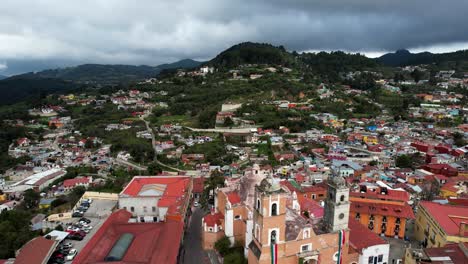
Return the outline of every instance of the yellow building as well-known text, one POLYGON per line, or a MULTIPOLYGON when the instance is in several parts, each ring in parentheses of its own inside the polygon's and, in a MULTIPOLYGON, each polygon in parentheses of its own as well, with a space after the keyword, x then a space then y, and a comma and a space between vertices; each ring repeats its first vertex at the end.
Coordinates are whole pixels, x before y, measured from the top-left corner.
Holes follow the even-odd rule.
POLYGON ((457 197, 458 195, 459 189, 456 188, 456 183, 454 182, 449 182, 445 184, 440 188, 440 196, 446 198, 453 197, 457 197))
POLYGON ((0 194, 0 202, 6 201, 7 199, 7 195, 3 193, 4 194, 0 194))
POLYGON ((415 238, 427 247, 442 247, 449 243, 468 242, 468 207, 449 205, 444 205, 437 203, 424 201, 419 204, 415 224, 415 238))
POLYGON ((364 136, 363 139, 364 143, 369 144, 378 144, 378 138, 374 136, 364 136))

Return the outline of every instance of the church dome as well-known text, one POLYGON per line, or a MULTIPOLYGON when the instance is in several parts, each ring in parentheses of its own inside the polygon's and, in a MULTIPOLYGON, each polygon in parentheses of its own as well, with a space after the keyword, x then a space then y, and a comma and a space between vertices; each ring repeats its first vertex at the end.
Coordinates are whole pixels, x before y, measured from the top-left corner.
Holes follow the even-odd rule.
POLYGON ((271 175, 266 178, 262 180, 260 184, 260 188, 268 192, 275 192, 280 190, 281 188, 279 181, 275 179, 274 179, 271 175))

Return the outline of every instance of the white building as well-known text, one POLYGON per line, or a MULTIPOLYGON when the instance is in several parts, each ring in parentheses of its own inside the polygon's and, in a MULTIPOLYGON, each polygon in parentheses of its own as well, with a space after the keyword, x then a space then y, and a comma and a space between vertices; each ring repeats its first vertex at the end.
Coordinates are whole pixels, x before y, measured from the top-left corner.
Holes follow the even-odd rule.
POLYGON ((390 244, 376 234, 371 231, 366 227, 354 219, 350 219, 348 226, 350 230, 349 246, 353 248, 359 255, 359 264, 380 264, 389 263, 389 258, 390 244))
POLYGON ((190 199, 193 185, 190 177, 182 176, 171 176, 167 177, 159 176, 135 176, 119 195, 118 205, 120 209, 124 209, 131 213, 134 218, 139 222, 155 222, 164 221, 168 218, 175 219, 184 219, 185 215, 190 199))

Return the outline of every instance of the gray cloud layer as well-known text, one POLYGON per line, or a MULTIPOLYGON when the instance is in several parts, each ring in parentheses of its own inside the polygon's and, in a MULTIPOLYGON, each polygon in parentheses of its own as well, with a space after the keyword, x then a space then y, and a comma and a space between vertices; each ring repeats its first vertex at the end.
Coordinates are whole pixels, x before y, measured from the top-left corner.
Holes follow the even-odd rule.
POLYGON ((88 0, 73 1, 52 0, 2 0, 0 6, 0 64, 12 64, 19 61, 31 60, 38 64, 54 61, 61 61, 65 64, 89 62, 102 63, 157 64, 184 58, 210 58, 231 45, 245 41, 267 42, 284 46, 292 50, 339 50, 370 52, 392 51, 401 48, 411 48, 436 46, 467 47, 468 1, 464 0, 264 0, 88 0))

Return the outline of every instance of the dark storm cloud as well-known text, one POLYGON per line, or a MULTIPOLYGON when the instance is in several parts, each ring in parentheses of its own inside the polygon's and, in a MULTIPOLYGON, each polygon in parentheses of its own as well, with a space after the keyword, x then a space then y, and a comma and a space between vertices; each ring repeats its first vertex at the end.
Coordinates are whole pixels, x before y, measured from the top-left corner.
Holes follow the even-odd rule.
POLYGON ((401 48, 436 47, 449 47, 454 48, 467 47, 468 36, 466 32, 468 1, 464 0, 298 0, 179 0, 175 1, 151 0, 87 0, 73 1, 51 0, 2 0, 0 7, 0 66, 0 71, 7 66, 22 61, 32 61, 41 65, 49 61, 60 62, 57 66, 87 62, 102 63, 157 64, 183 58, 208 59, 224 49, 239 42, 248 41, 268 42, 298 51, 313 50, 340 50, 366 52, 392 51, 401 48))

